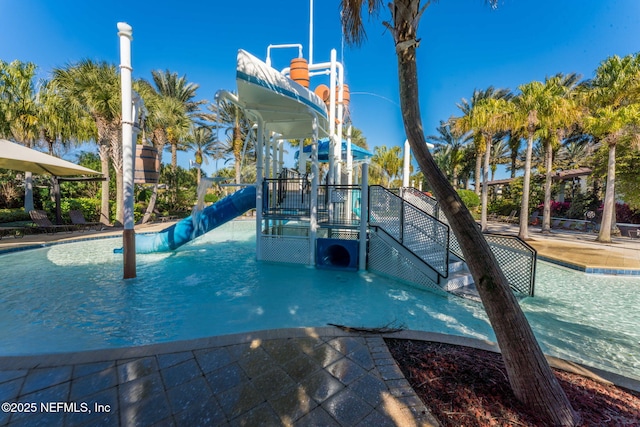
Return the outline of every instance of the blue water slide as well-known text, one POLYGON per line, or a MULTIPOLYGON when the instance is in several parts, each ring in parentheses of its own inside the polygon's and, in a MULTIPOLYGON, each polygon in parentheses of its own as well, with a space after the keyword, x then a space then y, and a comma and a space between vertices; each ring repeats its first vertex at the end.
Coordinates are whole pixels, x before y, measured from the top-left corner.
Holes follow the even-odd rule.
POLYGON ((256 187, 246 187, 207 207, 198 213, 194 222, 191 216, 186 218, 167 228, 155 234, 136 234, 136 253, 164 252, 174 250, 182 245, 203 234, 243 214, 248 210, 256 207, 256 187))

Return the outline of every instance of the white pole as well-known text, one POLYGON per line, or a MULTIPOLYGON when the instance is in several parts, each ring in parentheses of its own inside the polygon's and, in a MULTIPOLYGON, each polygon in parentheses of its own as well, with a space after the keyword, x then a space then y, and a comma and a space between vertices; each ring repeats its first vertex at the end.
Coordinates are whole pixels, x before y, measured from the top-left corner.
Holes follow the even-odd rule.
POLYGON ((117 25, 120 42, 120 63, 122 109, 123 179, 123 204, 124 220, 123 243, 124 279, 135 278, 136 274, 135 239, 134 222, 134 164, 135 142, 132 135, 133 123, 132 113, 131 64, 131 53, 132 27, 126 23, 120 21, 117 25))
POLYGON ((353 165, 352 146, 352 142, 351 138, 352 134, 352 127, 350 124, 347 129, 346 159, 347 163, 346 167, 347 169, 347 185, 353 185, 353 165))
POLYGON ((410 145, 408 140, 405 140, 404 146, 404 150, 403 173, 403 179, 402 186, 406 188, 409 186, 410 172, 410 145))
POLYGON ((256 145, 256 153, 257 157, 256 162, 256 257, 259 261, 263 259, 262 232, 263 210, 263 199, 264 163, 263 159, 264 131, 264 122, 261 117, 258 117, 257 138, 256 145))
POLYGON ((367 246, 367 231, 369 211, 368 190, 368 163, 362 163, 362 176, 360 214, 359 243, 359 270, 362 271, 366 270, 367 246))
POLYGON ((313 8, 314 10, 313 4, 313 0, 310 0, 310 10, 309 31, 309 59, 308 63, 309 65, 313 64, 313 8))
POLYGON ((340 160, 336 156, 335 124, 336 118, 336 50, 332 48, 330 58, 330 92, 329 115, 329 177, 328 184, 331 185, 338 183, 337 178, 335 174, 336 162, 340 160))
POLYGON ((315 265, 315 255, 317 231, 318 227, 317 218, 318 183, 319 183, 318 146, 318 122, 317 117, 313 117, 313 127, 312 146, 311 155, 312 169, 311 196, 309 201, 310 209, 310 230, 309 234, 310 244, 309 265, 315 265))

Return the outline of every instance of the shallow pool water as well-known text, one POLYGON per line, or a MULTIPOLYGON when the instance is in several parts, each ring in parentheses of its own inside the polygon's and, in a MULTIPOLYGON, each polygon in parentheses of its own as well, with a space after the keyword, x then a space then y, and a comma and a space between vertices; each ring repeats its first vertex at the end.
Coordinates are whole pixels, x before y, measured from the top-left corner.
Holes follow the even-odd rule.
MULTIPOLYGON (((34 354, 137 345, 272 328, 314 326, 324 326, 328 323, 373 327, 395 324, 414 329, 496 340, 481 305, 474 302, 425 290, 374 274, 320 270, 304 266, 256 262, 255 257, 255 223, 235 221, 211 232, 173 253, 137 255, 137 279, 122 281, 122 254, 113 254, 113 249, 121 246, 121 239, 104 239, 58 245, 0 256, 0 355, 34 354)), ((640 311, 640 279, 586 275, 539 261, 537 270, 536 297, 522 301, 521 305, 546 353, 631 376, 640 378, 640 311)))

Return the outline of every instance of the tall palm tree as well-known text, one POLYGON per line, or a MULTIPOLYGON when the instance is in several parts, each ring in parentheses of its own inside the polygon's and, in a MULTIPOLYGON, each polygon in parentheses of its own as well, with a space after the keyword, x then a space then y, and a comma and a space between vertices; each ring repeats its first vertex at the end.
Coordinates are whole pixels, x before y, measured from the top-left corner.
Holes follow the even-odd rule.
POLYGON ((210 104, 206 107, 209 111, 201 116, 208 121, 215 124, 215 128, 224 129, 227 136, 227 145, 229 154, 232 156, 234 162, 235 180, 236 184, 240 184, 241 180, 242 158, 245 139, 251 130, 253 125, 244 113, 244 111, 236 105, 226 100, 223 100, 216 104, 210 104))
POLYGON ((550 101, 547 91, 547 87, 541 82, 534 81, 518 87, 520 93, 514 98, 511 101, 514 107, 513 119, 511 125, 512 129, 512 133, 525 135, 527 142, 525 153, 525 158, 523 184, 523 195, 521 203, 519 226, 519 237, 524 240, 528 239, 529 198, 532 163, 532 153, 534 140, 536 132, 540 129, 541 115, 544 121, 546 116, 552 112, 549 107, 550 101))
POLYGON ((177 121, 166 129, 167 137, 171 146, 171 163, 173 172, 176 173, 177 163, 177 151, 185 146, 181 142, 188 134, 192 122, 191 118, 198 110, 200 105, 204 104, 207 101, 194 101, 199 84, 187 82, 186 76, 179 77, 175 72, 155 70, 151 72, 157 93, 163 97, 170 98, 183 105, 186 116, 184 120, 177 121))
POLYGON ((458 188, 458 175, 463 162, 467 145, 473 138, 472 133, 465 133, 461 134, 453 130, 451 126, 451 121, 440 121, 440 125, 436 128, 438 135, 431 135, 426 137, 427 140, 435 145, 435 153, 442 151, 447 160, 444 170, 450 178, 454 188, 458 188))
POLYGON ((490 165, 491 177, 490 179, 492 182, 495 178, 495 174, 497 170, 498 165, 503 165, 509 162, 509 154, 510 150, 508 142, 505 138, 500 139, 494 139, 492 144, 490 158, 490 165))
MULTIPOLYGON (((31 147, 35 142, 38 136, 38 108, 34 80, 36 69, 36 65, 32 63, 24 63, 18 60, 8 63, 0 60, 0 110, 3 114, 0 124, 0 131, 3 136, 9 137, 21 144, 31 147)), ((33 198, 32 172, 25 172, 25 198, 24 207, 27 212, 34 209, 33 198)))
POLYGON ((454 120, 454 128, 459 132, 474 132, 480 135, 480 140, 484 147, 483 175, 481 197, 481 228, 483 232, 487 230, 488 185, 492 143, 496 134, 505 132, 508 128, 509 123, 510 105, 508 101, 504 98, 484 98, 475 103, 468 113, 454 120))
MULTIPOLYGON (((445 176, 436 165, 426 145, 419 106, 418 81, 416 54, 419 43, 417 28, 421 17, 429 3, 422 7, 419 0, 395 0, 390 4, 392 19, 386 25, 394 39, 398 63, 400 98, 405 130, 416 160, 434 191, 461 247, 473 276, 485 309, 498 340, 511 386, 518 399, 535 410, 554 425, 576 425, 579 419, 546 361, 531 329, 488 245, 468 210, 445 176)), ((371 15, 380 9, 382 2, 378 0, 342 0, 342 19, 346 42, 358 44, 365 38, 361 12, 364 6, 371 15)))
POLYGON ((615 182, 616 146, 622 139, 627 138, 633 133, 637 133, 637 128, 640 124, 640 99, 638 95, 640 91, 640 55, 629 55, 622 58, 615 56, 610 57, 601 63, 596 71, 595 76, 588 84, 587 98, 590 109, 590 113, 585 122, 585 129, 597 139, 608 145, 608 158, 607 175, 603 215, 597 242, 611 242, 611 230, 615 220, 615 182))
POLYGON ((557 150, 564 139, 578 123, 582 114, 582 110, 576 99, 576 92, 580 79, 578 74, 572 73, 567 75, 558 74, 545 80, 545 88, 549 111, 544 120, 540 131, 545 153, 545 191, 542 227, 541 233, 550 233, 551 227, 551 189, 553 173, 553 152, 557 150))
POLYGON ((385 186, 389 186, 394 178, 400 174, 403 162, 401 155, 401 148, 398 146, 389 147, 382 145, 384 146, 376 146, 374 150, 374 154, 371 159, 371 163, 378 166, 380 170, 384 172, 385 178, 385 186))
MULTIPOLYGON (((502 88, 498 89, 491 86, 484 90, 475 89, 470 100, 462 99, 457 106, 461 111, 463 115, 462 117, 467 116, 471 113, 474 106, 486 99, 508 99, 512 96, 510 90, 502 88)), ((478 131, 472 131, 476 159, 475 160, 475 191, 477 195, 481 196, 481 174, 483 159, 487 147, 486 142, 486 138, 478 131)), ((455 123, 455 117, 452 122, 455 123)), ((494 139, 492 134, 491 139, 494 139)))
POLYGON ((187 140, 187 146, 194 151, 195 163, 198 165, 197 170, 197 184, 200 185, 201 175, 201 165, 208 162, 207 157, 215 158, 221 150, 221 146, 218 142, 216 135, 212 132, 211 128, 204 126, 196 126, 191 129, 190 135, 187 140))
POLYGON ((116 221, 122 223, 123 219, 122 202, 122 166, 121 123, 120 80, 115 66, 104 62, 96 62, 86 59, 74 64, 70 65, 65 68, 57 68, 53 70, 53 82, 61 95, 74 109, 82 111, 94 120, 96 131, 96 141, 99 147, 99 154, 101 162, 101 171, 106 180, 102 182, 101 209, 100 221, 105 224, 110 224, 109 211, 109 160, 113 164, 116 175, 116 221))

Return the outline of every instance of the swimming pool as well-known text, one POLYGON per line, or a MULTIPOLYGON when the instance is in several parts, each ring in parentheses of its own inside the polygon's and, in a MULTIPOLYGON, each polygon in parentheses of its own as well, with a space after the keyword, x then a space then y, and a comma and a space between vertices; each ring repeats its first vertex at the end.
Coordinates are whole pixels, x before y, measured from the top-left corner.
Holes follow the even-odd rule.
MULTIPOLYGON (((412 329, 495 340, 481 304, 425 290, 374 274, 319 270, 304 266, 264 263, 255 261, 255 226, 253 222, 233 221, 172 253, 137 255, 138 279, 122 281, 122 256, 111 252, 121 245, 121 239, 105 239, 63 244, 0 256, 0 355, 37 354, 139 345, 272 328, 318 326, 334 323, 355 326, 379 327, 392 323, 412 329)), ((522 301, 521 305, 546 353, 640 379, 640 295, 639 278, 594 276, 539 262, 537 272, 536 297, 522 301)))

